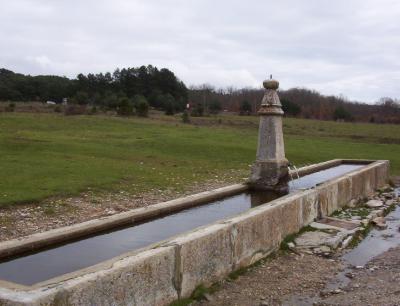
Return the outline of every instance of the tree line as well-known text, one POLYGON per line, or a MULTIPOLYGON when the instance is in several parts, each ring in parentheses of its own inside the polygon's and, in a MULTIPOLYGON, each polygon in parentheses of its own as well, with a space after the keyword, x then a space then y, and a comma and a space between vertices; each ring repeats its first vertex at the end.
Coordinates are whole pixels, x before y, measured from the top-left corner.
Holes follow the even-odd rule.
MULTIPOLYGON (((279 94, 283 109, 286 116, 311 119, 326 120, 351 121, 400 124, 400 100, 387 97, 382 98, 374 104, 368 104, 349 100, 342 96, 329 96, 323 95, 316 91, 304 88, 294 88, 287 90, 279 90, 279 94)), ((200 85, 202 86, 191 87, 189 91, 189 98, 194 109, 200 108, 204 113, 212 113, 216 110, 221 110, 238 113, 244 115, 253 115, 257 113, 264 93, 264 89, 243 88, 245 89, 235 89, 231 87, 224 89, 217 89, 210 85, 200 85)))
POLYGON ((178 79, 173 72, 165 68, 159 69, 150 65, 134 68, 116 69, 113 73, 108 72, 95 74, 90 73, 86 75, 80 74, 74 79, 57 76, 33 76, 20 74, 4 69, 0 69, 0 100, 7 101, 53 101, 60 104, 66 97, 69 103, 83 105, 88 104, 111 109, 117 109, 121 107, 127 109, 135 105, 135 101, 139 101, 141 105, 145 103, 155 108, 161 109, 172 114, 185 108, 188 96, 188 90, 183 82, 178 79))
MULTIPOLYGON (((93 74, 80 74, 74 79, 52 75, 33 76, 16 73, 6 69, 0 69, 0 101, 52 101, 60 103, 67 97, 69 104, 86 106, 87 104, 105 109, 112 109, 123 115, 135 114, 146 116, 149 107, 159 109, 170 115, 184 110, 188 102, 191 106, 190 113, 193 117, 219 113, 223 111, 234 112, 243 115, 256 115, 265 90, 249 88, 237 89, 231 87, 223 89, 217 89, 209 85, 193 86, 188 89, 183 82, 178 79, 173 72, 165 68, 160 69, 149 65, 136 68, 117 69, 113 72, 93 74)), ((280 90, 279 94, 286 116, 323 120, 357 121, 383 123, 400 123, 400 101, 389 97, 382 98, 374 105, 347 100, 344 96, 325 96, 314 90, 302 88, 293 88, 288 90, 280 90)))

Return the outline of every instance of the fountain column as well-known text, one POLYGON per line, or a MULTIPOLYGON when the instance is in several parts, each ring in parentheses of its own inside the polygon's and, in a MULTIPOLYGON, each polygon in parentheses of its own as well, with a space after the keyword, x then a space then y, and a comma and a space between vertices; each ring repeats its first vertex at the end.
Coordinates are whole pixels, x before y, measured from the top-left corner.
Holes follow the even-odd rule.
POLYGON ((288 166, 288 161, 285 157, 282 122, 282 118, 284 113, 277 92, 279 85, 279 81, 273 80, 271 75, 271 79, 263 82, 265 91, 261 106, 258 112, 260 118, 258 142, 257 157, 252 169, 250 180, 250 184, 253 189, 264 190, 271 190, 281 192, 287 192, 288 188, 289 175, 288 166))

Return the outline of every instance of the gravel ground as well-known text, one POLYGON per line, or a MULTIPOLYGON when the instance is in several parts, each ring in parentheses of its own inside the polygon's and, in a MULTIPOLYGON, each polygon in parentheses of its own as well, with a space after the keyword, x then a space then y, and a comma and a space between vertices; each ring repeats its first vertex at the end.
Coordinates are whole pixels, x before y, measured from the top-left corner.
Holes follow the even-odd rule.
POLYGON ((306 254, 299 255, 292 253, 286 253, 280 252, 275 258, 267 260, 261 265, 252 268, 235 280, 230 282, 224 281, 221 285, 220 289, 214 294, 210 296, 208 301, 203 301, 197 302, 193 305, 218 305, 247 306, 270 305, 270 306, 281 305, 286 297, 293 294, 310 295, 316 291, 321 290, 325 287, 326 282, 333 278, 336 272, 340 271, 343 267, 340 261, 306 254))
POLYGON ((252 306, 267 305, 271 306, 284 305, 313 305, 318 306, 349 305, 389 305, 400 305, 400 247, 385 252, 371 261, 361 269, 352 268, 351 272, 352 278, 348 284, 338 289, 333 290, 331 284, 337 284, 337 275, 344 270, 344 266, 339 259, 334 260, 311 255, 300 256, 293 254, 284 254, 258 267, 254 267, 236 280, 230 282, 224 281, 218 291, 212 295, 207 295, 208 300, 196 302, 192 305, 222 305, 252 306))

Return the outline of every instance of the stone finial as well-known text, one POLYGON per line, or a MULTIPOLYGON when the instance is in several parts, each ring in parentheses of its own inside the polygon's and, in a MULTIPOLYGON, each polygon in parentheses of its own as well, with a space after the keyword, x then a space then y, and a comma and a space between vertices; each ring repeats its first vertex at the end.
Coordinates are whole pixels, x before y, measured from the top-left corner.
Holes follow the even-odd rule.
POLYGON ((261 107, 258 112, 259 115, 281 115, 281 117, 284 113, 282 110, 281 106, 282 106, 276 90, 279 88, 279 83, 278 81, 271 78, 271 79, 266 80, 262 83, 265 89, 265 93, 261 103, 261 107))
POLYGON ((268 90, 268 89, 277 90, 279 87, 279 82, 273 79, 267 79, 269 80, 265 80, 263 83, 264 88, 268 90))

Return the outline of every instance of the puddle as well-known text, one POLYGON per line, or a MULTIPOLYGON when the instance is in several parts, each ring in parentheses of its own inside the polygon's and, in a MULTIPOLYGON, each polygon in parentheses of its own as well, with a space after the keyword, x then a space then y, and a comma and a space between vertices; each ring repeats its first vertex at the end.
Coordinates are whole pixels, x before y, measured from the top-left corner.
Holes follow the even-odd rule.
MULTIPOLYGON (((56 246, 50 249, 40 251, 36 253, 8 260, 0 263, 0 279, 25 285, 30 285, 93 265, 112 258, 127 252, 132 251, 169 238, 178 234, 192 230, 200 226, 212 223, 227 217, 233 216, 275 199, 280 196, 273 193, 250 192, 232 196, 200 206, 184 210, 173 214, 132 226, 101 233, 90 237, 56 246)), ((355 165, 345 164, 308 175, 291 182, 290 187, 291 193, 299 188, 307 188, 366 165, 355 165)))
POLYGON ((400 208, 398 205, 396 209, 385 217, 388 228, 384 230, 373 229, 364 240, 359 243, 356 248, 353 249, 344 255, 343 258, 346 262, 354 266, 363 266, 374 257, 383 253, 393 247, 400 246, 400 232, 398 229, 400 225, 400 208))

